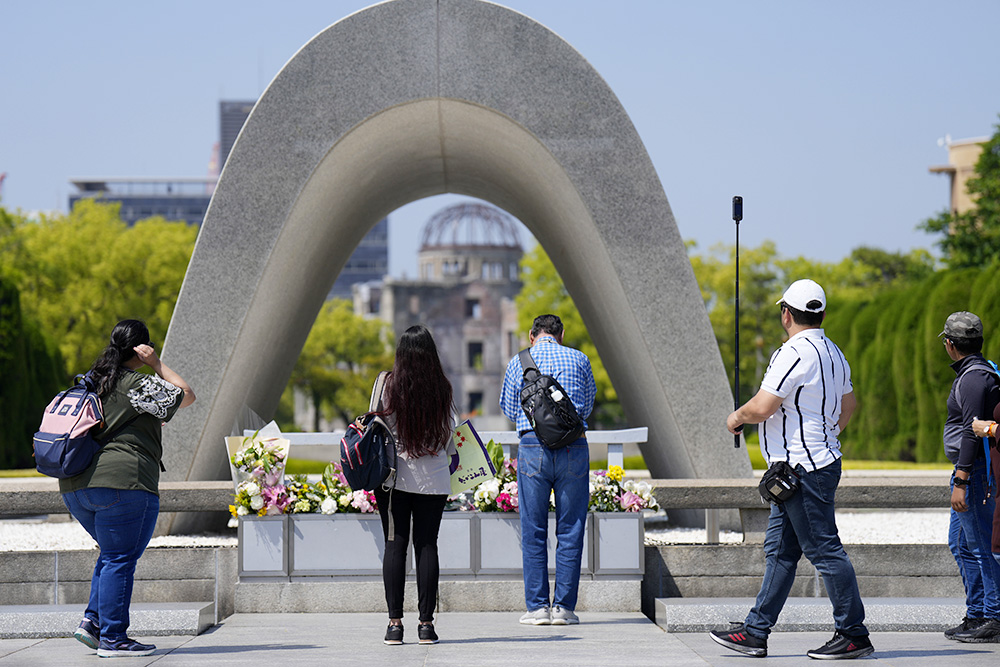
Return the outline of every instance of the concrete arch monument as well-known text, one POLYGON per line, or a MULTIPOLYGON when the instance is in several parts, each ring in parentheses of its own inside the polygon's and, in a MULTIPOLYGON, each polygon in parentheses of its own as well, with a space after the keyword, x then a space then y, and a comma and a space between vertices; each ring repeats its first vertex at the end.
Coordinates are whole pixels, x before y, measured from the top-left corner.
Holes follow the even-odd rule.
POLYGON ((200 400, 165 432, 166 479, 214 479, 228 476, 222 441, 244 403, 265 416, 272 413, 329 287, 359 241, 375 222, 410 201, 447 192, 469 195, 494 203, 524 222, 550 255, 588 326, 632 424, 650 427, 644 455, 654 477, 724 477, 750 474, 745 454, 734 450, 723 423, 733 399, 700 293, 663 189, 640 139, 616 96, 586 60, 556 34, 522 14, 480 0, 393 0, 352 14, 318 34, 289 61, 258 101, 231 152, 201 230, 168 333, 164 358, 195 386, 200 400))

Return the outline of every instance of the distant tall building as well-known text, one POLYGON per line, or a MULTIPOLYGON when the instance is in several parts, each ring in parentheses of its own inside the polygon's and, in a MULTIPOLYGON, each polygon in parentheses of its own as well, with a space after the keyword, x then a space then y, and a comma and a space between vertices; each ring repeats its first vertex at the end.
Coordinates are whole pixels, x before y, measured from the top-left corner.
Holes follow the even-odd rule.
POLYGON ((222 100, 219 106, 219 152, 218 165, 220 170, 224 165, 239 134, 247 118, 256 102, 255 100, 235 101, 222 100))
POLYGON ((376 316, 393 324, 395 339, 412 324, 422 323, 429 327, 434 335, 445 372, 452 384, 455 404, 463 417, 475 417, 477 427, 484 430, 508 430, 509 422, 499 411, 499 394, 507 362, 521 348, 514 297, 520 292, 519 261, 523 252, 516 223, 513 218, 491 206, 475 203, 464 203, 444 209, 431 218, 425 227, 418 255, 419 279, 413 281, 389 279, 382 283, 368 283, 355 286, 355 312, 376 316))
POLYGON ((950 204, 949 209, 952 214, 960 214, 968 211, 975 207, 974 201, 967 192, 966 184, 969 178, 975 175, 975 166, 983 149, 983 144, 989 141, 988 137, 977 138, 954 141, 948 140, 948 165, 930 167, 929 172, 934 173, 944 173, 950 176, 950 204))
MULTIPOLYGON (((119 179, 101 178, 81 179, 70 181, 78 189, 68 197, 70 211, 79 199, 92 198, 121 203, 121 218, 130 226, 139 220, 159 215, 169 220, 182 220, 190 224, 200 225, 204 220, 218 177, 245 122, 256 102, 252 100, 224 100, 219 102, 219 141, 212 174, 207 178, 143 178, 119 179)), ((338 276, 328 296, 351 299, 353 285, 360 282, 381 281, 388 273, 388 221, 386 217, 377 223, 362 240, 338 276)))

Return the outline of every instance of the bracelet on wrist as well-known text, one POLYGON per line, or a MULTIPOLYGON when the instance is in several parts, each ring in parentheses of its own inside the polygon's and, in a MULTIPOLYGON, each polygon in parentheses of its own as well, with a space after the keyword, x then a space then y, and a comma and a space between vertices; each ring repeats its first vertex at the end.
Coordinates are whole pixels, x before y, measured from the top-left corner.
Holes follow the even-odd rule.
POLYGON ((954 481, 955 486, 964 487, 969 487, 969 480, 955 476, 954 481))
POLYGON ((989 437, 994 438, 996 437, 996 435, 998 424, 997 422, 992 422, 987 428, 986 432, 989 437))

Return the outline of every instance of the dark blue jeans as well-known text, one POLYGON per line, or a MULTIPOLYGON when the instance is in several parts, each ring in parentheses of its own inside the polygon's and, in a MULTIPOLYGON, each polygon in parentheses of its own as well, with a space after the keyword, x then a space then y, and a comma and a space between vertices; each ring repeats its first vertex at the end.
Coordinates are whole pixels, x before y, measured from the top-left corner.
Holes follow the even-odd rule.
POLYGON ((586 517, 589 503, 589 447, 584 437, 559 450, 549 450, 530 432, 521 438, 518 450, 518 489, 522 544, 522 559, 526 609, 531 611, 550 606, 547 543, 550 494, 554 492, 556 521, 555 586, 552 604, 573 611, 577 603, 586 517))
POLYGON ((63 494, 64 503, 71 513, 98 544, 100 552, 93 572, 89 602, 84 615, 99 625, 101 640, 112 641, 125 638, 130 623, 129 612, 135 570, 137 562, 151 538, 158 515, 159 499, 155 494, 140 490, 123 490, 104 488, 90 488, 63 494))
POLYGON ((1000 618, 1000 565, 991 555, 992 528, 995 503, 993 496, 987 497, 987 469, 984 459, 975 462, 970 473, 966 496, 967 511, 960 513, 952 510, 949 531, 949 547, 957 563, 966 592, 967 616, 971 618, 1000 618))
POLYGON ((800 487, 797 493, 782 505, 772 505, 764 546, 766 567, 762 585, 754 606, 746 618, 745 625, 751 635, 765 640, 776 622, 793 584, 798 560, 804 554, 822 576, 833 610, 835 630, 850 637, 868 636, 869 632, 863 622, 865 614, 854 569, 841 543, 835 522, 834 509, 835 494, 841 475, 840 459, 814 472, 807 472, 800 466, 795 466, 800 478, 800 487))

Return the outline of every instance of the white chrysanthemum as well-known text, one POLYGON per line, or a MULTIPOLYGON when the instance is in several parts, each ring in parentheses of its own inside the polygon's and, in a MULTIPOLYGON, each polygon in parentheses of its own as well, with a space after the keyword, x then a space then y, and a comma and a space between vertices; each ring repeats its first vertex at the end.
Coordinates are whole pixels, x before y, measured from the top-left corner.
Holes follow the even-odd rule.
POLYGON ((261 495, 252 495, 250 501, 250 505, 253 510, 259 511, 264 505, 264 500, 261 495))
POLYGON ((332 514, 336 513, 338 508, 337 501, 332 497, 326 497, 322 502, 320 506, 320 511, 324 514, 332 514))
POLYGON ((245 516, 249 514, 249 510, 244 506, 240 505, 241 506, 238 506, 236 511, 238 516, 245 516))

